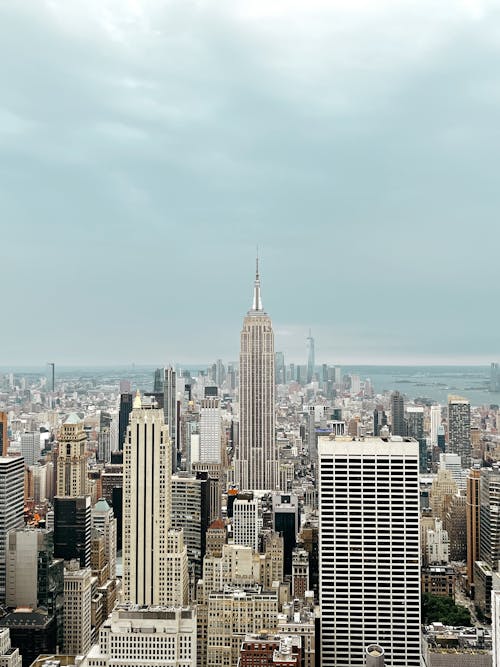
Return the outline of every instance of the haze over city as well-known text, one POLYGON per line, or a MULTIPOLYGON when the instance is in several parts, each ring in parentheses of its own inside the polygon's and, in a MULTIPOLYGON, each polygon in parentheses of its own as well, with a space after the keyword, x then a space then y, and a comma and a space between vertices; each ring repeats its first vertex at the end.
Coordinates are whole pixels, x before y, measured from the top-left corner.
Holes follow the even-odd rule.
POLYGON ((1 275, 10 314, 2 330, 0 364, 89 364, 197 362, 237 358, 241 318, 250 306, 255 247, 260 245, 263 303, 275 323, 276 345, 290 361, 301 362, 309 327, 315 336, 318 361, 337 363, 487 363, 497 358, 500 315, 494 289, 498 282, 497 173, 499 97, 498 2, 306 2, 72 2, 56 1, 31 3, 3 2, 0 6, 1 105, 0 118, 2 228, 1 275))

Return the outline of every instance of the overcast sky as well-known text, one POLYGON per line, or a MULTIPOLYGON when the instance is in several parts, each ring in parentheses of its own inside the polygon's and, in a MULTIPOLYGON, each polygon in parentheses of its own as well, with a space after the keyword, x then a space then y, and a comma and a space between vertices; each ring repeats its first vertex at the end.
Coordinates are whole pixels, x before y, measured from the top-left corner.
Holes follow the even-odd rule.
POLYGON ((205 0, 0 0, 0 259, 1 289, 0 364, 94 364, 192 362, 237 358, 242 319, 251 302, 256 244, 260 247, 263 303, 275 323, 276 349, 284 350, 288 361, 305 362, 305 338, 311 326, 320 363, 488 362, 500 358, 500 4, 470 0, 323 0, 205 0))

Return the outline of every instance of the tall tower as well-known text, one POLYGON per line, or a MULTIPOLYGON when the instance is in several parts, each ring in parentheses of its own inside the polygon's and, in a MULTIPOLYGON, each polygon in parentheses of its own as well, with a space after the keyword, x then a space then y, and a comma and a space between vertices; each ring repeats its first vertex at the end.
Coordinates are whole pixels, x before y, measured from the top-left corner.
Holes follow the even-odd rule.
POLYGON ((8 436, 8 416, 6 412, 0 411, 0 456, 6 457, 8 454, 9 443, 8 436))
POLYGON ((154 379, 154 393, 164 393, 163 403, 164 421, 168 427, 172 448, 171 454, 172 460, 172 472, 176 472, 178 465, 178 452, 177 421, 177 404, 176 381, 176 371, 171 366, 169 367, 156 369, 154 379))
POLYGON ((383 436, 358 440, 345 437, 319 438, 319 509, 320 601, 322 612, 321 661, 322 667, 347 667, 364 664, 364 650, 368 644, 380 642, 390 667, 420 667, 420 563, 419 524, 419 448, 417 441, 383 436))
POLYGON ((6 538, 9 530, 20 528, 24 525, 24 461, 22 457, 0 457, 0 604, 5 603, 6 585, 6 538))
POLYGON ((469 468, 471 460, 471 434, 470 403, 467 399, 457 396, 448 396, 448 436, 449 448, 451 452, 460 455, 463 468, 469 468))
POLYGON ((253 304, 244 319, 241 335, 239 389, 240 421, 240 440, 235 463, 235 479, 240 489, 253 490, 274 490, 278 487, 279 471, 278 456, 275 438, 275 374, 274 335, 270 317, 263 309, 261 299, 259 269, 257 260, 253 304))
POLYGON ((405 416, 404 407, 404 399, 399 391, 394 391, 391 396, 391 411, 392 435, 405 436, 406 432, 404 416, 405 416))
POLYGON ((432 405, 430 409, 430 430, 431 446, 433 447, 437 446, 438 442, 438 430, 441 423, 441 405, 432 405))
POLYGON ((310 383, 313 379, 315 367, 315 351, 314 338, 312 337, 311 330, 309 330, 309 335, 306 339, 307 363, 307 383, 310 383))
POLYGON ((58 437, 57 482, 56 495, 69 497, 84 496, 87 492, 87 462, 85 452, 85 446, 87 438, 81 419, 76 414, 71 413, 63 424, 58 437))
POLYGON ((143 404, 138 393, 134 400, 127 436, 124 445, 123 526, 123 600, 135 604, 144 605, 187 604, 188 587, 187 553, 182 532, 171 529, 171 444, 168 428, 165 424, 163 410, 156 408, 154 403, 143 404))
POLYGON ((467 480, 466 515, 467 562, 467 582, 469 593, 474 599, 474 564, 479 558, 479 545, 480 533, 479 529, 480 521, 480 487, 481 473, 479 468, 471 468, 467 480))

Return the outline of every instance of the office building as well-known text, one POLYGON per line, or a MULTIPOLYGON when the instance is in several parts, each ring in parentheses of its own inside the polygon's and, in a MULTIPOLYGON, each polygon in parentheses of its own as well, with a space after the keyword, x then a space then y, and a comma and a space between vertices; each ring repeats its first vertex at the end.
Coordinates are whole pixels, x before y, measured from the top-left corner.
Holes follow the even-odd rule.
POLYGON ((117 605, 100 629, 98 644, 94 645, 88 654, 84 667, 112 667, 118 665, 132 665, 136 667, 157 667, 161 666, 184 667, 197 667, 197 620, 195 607, 142 607, 126 603, 117 605))
POLYGON ((419 450, 417 441, 390 436, 357 440, 319 438, 319 504, 320 602, 322 613, 321 636, 321 667, 352 667, 364 664, 366 645, 379 641, 384 645, 388 664, 394 667, 420 667, 420 555, 419 532, 419 450))
POLYGON ((279 466, 275 432, 274 335, 270 316, 263 310, 260 292, 260 278, 257 264, 253 303, 244 320, 241 335, 239 391, 240 427, 238 445, 235 458, 235 480, 240 489, 251 490, 275 490, 279 482, 279 466))
POLYGON ((222 464, 222 458, 223 437, 222 420, 219 398, 202 398, 200 410, 199 433, 199 451, 197 459, 190 457, 193 463, 203 463, 222 464))
POLYGON ((135 398, 124 446, 123 525, 123 599, 133 604, 146 605, 183 605, 187 603, 188 581, 187 552, 182 532, 171 528, 171 473, 172 469, 171 446, 168 427, 165 423, 163 410, 156 408, 154 403, 142 402, 138 393, 135 398))
POLYGON ((206 667, 236 667, 240 653, 241 644, 247 634, 266 632, 276 632, 278 618, 278 597, 276 592, 262 592, 259 586, 249 587, 243 589, 228 586, 222 591, 211 593, 208 600, 207 653, 206 667))
POLYGON ((467 584, 470 596, 474 600, 474 564, 480 557, 479 541, 480 539, 479 525, 480 521, 480 494, 481 472, 479 468, 471 468, 467 479, 466 512, 466 529, 467 551, 467 584))
POLYGON ((120 394, 119 414, 118 429, 118 444, 119 450, 123 450, 123 446, 126 437, 130 414, 132 410, 133 396, 129 391, 120 394))
POLYGON ((299 501, 297 495, 291 494, 275 493, 272 497, 272 506, 273 524, 274 530, 283 536, 284 544, 284 573, 288 575, 292 575, 292 557, 293 551, 297 543, 297 536, 300 524, 299 507, 299 501))
POLYGON ((461 463, 464 468, 469 468, 471 464, 471 430, 470 403, 467 399, 456 396, 448 396, 448 444, 450 452, 457 454, 461 457, 461 463))
POLYGON ((56 497, 54 499, 54 552, 56 557, 68 561, 77 559, 82 568, 90 567, 91 541, 91 507, 90 496, 68 497, 56 497))
POLYGON ((103 497, 91 508, 91 520, 92 528, 97 529, 104 537, 105 556, 109 566, 109 579, 116 579, 116 563, 117 541, 117 521, 114 515, 113 509, 103 497))
POLYGON ((247 546, 252 548, 256 553, 259 549, 259 504, 258 500, 251 497, 246 498, 239 496, 233 506, 233 540, 235 545, 247 546))
POLYGON ((8 628, 0 628, 0 667, 22 667, 22 657, 19 652, 19 649, 12 647, 10 636, 10 632, 8 628))
POLYGON ((462 468, 461 457, 457 454, 451 453, 440 453, 439 458, 439 469, 449 470, 459 490, 466 490, 467 472, 462 468))
POLYGON ((40 654, 52 654, 57 652, 57 627, 55 617, 47 615, 43 610, 32 611, 25 609, 18 609, 0 618, 0 633, 4 627, 9 629, 11 646, 19 650, 22 655, 22 667, 29 667, 40 654))
POLYGON ((275 384, 277 385, 286 383, 286 370, 284 357, 284 353, 277 351, 275 354, 275 384))
POLYGON ((392 435, 399 436, 405 436, 406 434, 404 399, 402 395, 399 391, 394 391, 391 396, 391 418, 392 430, 391 428, 392 435))
POLYGON ((6 539, 9 531, 20 528, 24 525, 24 461, 22 457, 0 457, 0 604, 4 604, 6 593, 6 539))
POLYGON ((180 451, 177 424, 178 420, 177 407, 176 371, 171 367, 160 368, 155 371, 154 384, 154 391, 159 392, 163 394, 163 404, 164 422, 168 427, 168 431, 171 442, 171 454, 172 460, 171 469, 173 473, 177 470, 180 456, 180 451))
POLYGON ((312 382, 314 376, 315 370, 315 349, 314 338, 312 337, 311 330, 309 330, 309 335, 306 339, 307 364, 306 379, 307 383, 312 382))
POLYGON ((8 416, 6 412, 0 410, 0 456, 6 457, 8 453, 9 444, 8 433, 8 416))
POLYGON ((40 457, 40 432, 26 432, 21 435, 20 444, 22 458, 24 458, 25 466, 32 466, 37 463, 40 457))
POLYGON ((492 667, 500 667, 500 590, 493 590, 492 593, 492 667))
POLYGON ((10 531, 7 537, 6 584, 6 606, 14 608, 21 607, 35 609, 42 607, 46 610, 48 614, 58 616, 58 621, 62 631, 62 613, 64 585, 63 580, 63 561, 54 557, 53 531, 49 529, 41 529, 24 527, 10 531))
POLYGON ((424 408, 419 406, 409 406, 406 410, 406 436, 413 438, 419 442, 420 462, 420 472, 424 475, 427 471, 427 440, 424 436, 424 408))
POLYGON ((87 461, 85 451, 87 438, 82 421, 76 413, 72 413, 67 418, 60 429, 58 437, 57 476, 56 495, 61 496, 73 497, 86 495, 88 491, 87 482, 87 461))
POLYGON ((301 646, 301 638, 296 636, 282 636, 277 634, 269 635, 261 632, 260 634, 246 635, 241 644, 238 667, 273 667, 277 665, 280 667, 300 667, 302 663, 301 646))
POLYGON ((386 413, 382 405, 378 405, 374 410, 373 415, 373 436, 380 436, 380 431, 382 427, 387 426, 388 422, 386 413))
POLYGON ((92 587, 92 574, 90 568, 81 568, 79 561, 73 560, 65 564, 64 577, 64 653, 71 655, 84 655, 91 649, 91 609, 92 587))
POLYGON ((432 405, 430 408, 430 432, 431 446, 434 447, 438 445, 438 429, 441 424, 441 418, 442 420, 441 411, 441 405, 432 405))

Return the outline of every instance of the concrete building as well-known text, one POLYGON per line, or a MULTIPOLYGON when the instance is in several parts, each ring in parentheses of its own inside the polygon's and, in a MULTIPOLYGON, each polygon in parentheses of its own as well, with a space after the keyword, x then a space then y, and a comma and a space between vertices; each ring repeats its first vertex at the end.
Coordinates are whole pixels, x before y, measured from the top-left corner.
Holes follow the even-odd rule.
POLYGON ((348 438, 335 439, 319 438, 319 505, 320 603, 322 612, 321 635, 321 667, 351 667, 364 664, 364 651, 368 644, 379 641, 384 644, 388 663, 394 667, 420 667, 420 567, 419 510, 419 448, 416 440, 392 437, 354 439, 348 438))
POLYGON ((0 604, 5 603, 6 587, 6 540, 8 531, 20 528, 24 525, 24 461, 22 457, 0 457, 0 604))
POLYGON ((467 480, 466 511, 466 528, 467 550, 467 584, 470 596, 474 599, 474 564, 480 557, 480 550, 479 546, 480 534, 479 528, 480 520, 480 490, 481 472, 479 468, 471 468, 467 480))
POLYGON ((91 610, 92 588, 92 574, 90 568, 81 568, 78 560, 67 562, 64 573, 64 652, 71 655, 84 655, 91 649, 91 610))
POLYGON ((8 433, 8 415, 5 411, 0 411, 0 457, 7 457, 8 453, 9 444, 8 433))
POLYGON ((251 547, 255 551, 259 551, 259 501, 255 498, 242 498, 241 496, 234 502, 233 509, 233 538, 234 544, 251 547))
POLYGON ((430 432, 431 446, 435 448, 438 444, 438 430, 442 420, 441 409, 441 405, 432 405, 430 408, 430 432))
POLYGON ((21 453, 24 459, 25 466, 32 466, 37 463, 40 457, 40 432, 26 432, 21 435, 20 443, 21 453))
POLYGON ((258 586, 253 588, 227 588, 223 591, 210 594, 208 601, 207 658, 206 667, 236 667, 239 657, 241 644, 247 634, 259 633, 263 631, 270 632, 276 632, 277 628, 278 604, 278 597, 276 592, 262 592, 258 586))
POLYGON ((143 402, 137 393, 130 417, 130 421, 124 445, 123 530, 123 599, 130 603, 144 605, 183 605, 187 603, 188 587, 187 552, 181 531, 171 529, 171 485, 172 467, 171 444, 168 428, 165 424, 163 411, 155 407, 155 402, 143 402))
POLYGON ((391 434, 397 436, 405 436, 406 434, 404 399, 402 394, 398 391, 394 391, 391 396, 391 434))
POLYGON ((160 606, 146 607, 128 604, 118 604, 100 629, 99 643, 93 646, 81 667, 160 667, 197 667, 197 636, 196 607, 166 607, 160 606))
POLYGON ((0 667, 22 667, 22 657, 19 652, 19 648, 13 648, 11 644, 10 633, 9 628, 0 628, 0 667))
POLYGON ((467 472, 462 467, 461 458, 458 454, 450 453, 441 453, 439 457, 439 468, 442 469, 449 470, 459 490, 466 490, 467 472))
POLYGON ((205 463, 222 464, 222 458, 223 436, 222 422, 222 418, 219 398, 209 397, 202 399, 200 410, 199 433, 200 438, 199 445, 199 454, 197 460, 192 459, 192 463, 205 463))
POLYGON ((98 530, 104 536, 105 550, 105 554, 109 567, 109 579, 116 579, 116 562, 117 540, 117 521, 114 515, 113 510, 103 497, 91 508, 91 519, 92 527, 98 530))
POLYGON ((301 660, 301 638, 298 636, 282 636, 278 634, 269 635, 263 633, 259 634, 246 635, 241 644, 239 660, 236 667, 273 667, 278 664, 281 667, 300 667, 302 663, 301 660))
POLYGON ((239 383, 239 399, 240 421, 239 441, 235 458, 235 482, 241 490, 275 490, 279 482, 279 468, 278 453, 275 438, 274 334, 270 317, 263 309, 260 292, 260 278, 257 264, 253 303, 244 320, 241 335, 239 383))
POLYGON ((86 446, 87 437, 82 420, 75 412, 67 417, 60 430, 58 436, 57 473, 56 495, 70 497, 82 496, 88 493, 86 446))
POLYGON ((444 565, 449 563, 450 559, 450 543, 447 531, 443 528, 443 524, 442 520, 434 517, 433 526, 426 531, 426 546, 425 561, 427 565, 444 565))

